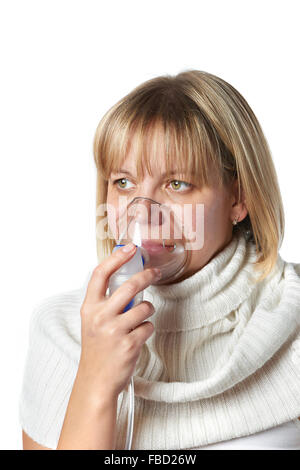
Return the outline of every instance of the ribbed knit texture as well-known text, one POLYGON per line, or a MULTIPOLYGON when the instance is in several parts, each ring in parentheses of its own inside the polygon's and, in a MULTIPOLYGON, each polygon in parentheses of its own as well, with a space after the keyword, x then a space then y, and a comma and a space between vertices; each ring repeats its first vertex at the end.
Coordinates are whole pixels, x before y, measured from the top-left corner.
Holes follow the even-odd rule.
MULTIPOLYGON (((144 299, 152 302, 156 310, 151 319, 156 329, 143 347, 136 365, 135 378, 135 419, 132 449, 195 449, 210 444, 256 433, 295 419, 300 415, 300 264, 283 261, 279 253, 275 268, 264 281, 254 285, 253 279, 257 276, 252 264, 257 258, 255 245, 246 241, 242 234, 236 234, 225 248, 211 259, 209 263, 189 278, 169 286, 149 286, 144 292, 144 299)), ((20 402, 20 421, 23 428, 32 439, 47 447, 56 448, 66 409, 77 370, 80 354, 80 310, 91 271, 82 289, 56 295, 44 300, 33 311, 30 328, 30 341, 20 402)), ((126 435, 128 394, 125 390, 118 396, 117 449, 124 449, 126 435)))

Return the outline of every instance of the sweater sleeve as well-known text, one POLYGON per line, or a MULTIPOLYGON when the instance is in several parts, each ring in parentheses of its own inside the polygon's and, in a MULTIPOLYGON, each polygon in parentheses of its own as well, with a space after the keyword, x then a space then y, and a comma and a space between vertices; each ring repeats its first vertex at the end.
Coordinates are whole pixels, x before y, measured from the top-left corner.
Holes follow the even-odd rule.
POLYGON ((34 309, 31 316, 29 330, 29 341, 19 404, 19 419, 22 429, 37 443, 51 449, 56 449, 60 434, 69 398, 77 372, 80 354, 80 309, 83 291, 79 290, 68 292, 47 298, 38 304, 34 309))

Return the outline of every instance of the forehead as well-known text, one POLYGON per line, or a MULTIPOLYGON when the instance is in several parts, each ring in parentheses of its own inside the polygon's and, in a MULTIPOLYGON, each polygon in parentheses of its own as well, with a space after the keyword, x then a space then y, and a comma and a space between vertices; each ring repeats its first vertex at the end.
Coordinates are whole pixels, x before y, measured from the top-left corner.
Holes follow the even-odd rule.
POLYGON ((111 171, 119 171, 122 169, 128 170, 131 174, 136 174, 137 169, 139 166, 143 174, 150 173, 150 175, 161 175, 167 173, 183 173, 188 174, 189 172, 183 155, 179 157, 177 152, 174 151, 173 145, 169 145, 169 155, 167 159, 166 154, 166 136, 162 127, 160 124, 157 124, 152 127, 142 139, 137 139, 134 134, 130 137, 126 154, 123 158, 119 160, 118 168, 115 168, 111 171))
MULTIPOLYGON (((163 176, 175 174, 189 174, 189 172, 186 168, 182 167, 178 167, 178 165, 172 165, 168 172, 165 158, 163 157, 159 160, 154 158, 149 161, 151 171, 150 175, 157 176, 163 176)), ((126 157, 122 163, 121 167, 117 170, 111 172, 115 173, 117 172, 124 173, 129 173, 135 176, 137 165, 137 159, 136 155, 132 154, 126 157)), ((144 171, 147 175, 149 173, 146 167, 143 167, 144 171)))

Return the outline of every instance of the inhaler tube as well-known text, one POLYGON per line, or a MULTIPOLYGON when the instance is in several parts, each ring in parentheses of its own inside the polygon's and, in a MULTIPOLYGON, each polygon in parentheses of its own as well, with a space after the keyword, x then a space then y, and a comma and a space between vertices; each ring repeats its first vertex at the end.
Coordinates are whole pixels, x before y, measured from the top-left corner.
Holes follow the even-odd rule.
MULTIPOLYGON (((153 281, 153 284, 161 284, 171 282, 179 278, 181 274, 186 268, 190 260, 190 251, 185 249, 185 238, 174 240, 176 230, 180 225, 168 207, 148 198, 136 197, 127 207, 125 212, 126 220, 124 218, 124 213, 118 220, 118 224, 124 228, 118 238, 117 245, 114 247, 113 252, 132 241, 137 247, 136 251, 133 257, 125 263, 114 273, 110 276, 109 283, 109 295, 112 295, 121 285, 135 274, 145 269, 156 267, 161 270, 162 276, 158 281, 153 281), (149 224, 155 226, 158 237, 149 237, 148 228, 149 224), (163 229, 168 221, 171 236, 163 236, 163 229), (147 218, 151 212, 151 218, 147 218)), ((125 450, 131 449, 131 445, 133 433, 134 413, 134 384, 132 375, 129 385, 129 404, 126 441, 125 450)), ((123 313, 134 307, 143 300, 143 291, 137 293, 124 308, 123 313)))
MULTIPOLYGON (((144 259, 141 253, 140 247, 137 247, 136 251, 133 257, 119 268, 116 272, 111 275, 109 281, 109 295, 111 295, 126 281, 131 278, 134 274, 143 270, 144 268, 144 259)), ((127 425, 127 432, 126 437, 125 450, 131 450, 134 421, 134 388, 133 375, 130 381, 128 390, 129 396, 128 416, 127 425)), ((126 306, 122 312, 125 313, 143 300, 143 291, 137 293, 126 306)), ((123 244, 119 244, 114 247, 113 252, 123 246, 123 244)))
MULTIPOLYGON (((141 253, 140 247, 137 247, 135 254, 128 262, 123 265, 114 273, 110 276, 109 283, 109 295, 111 295, 126 281, 132 277, 132 275, 143 270, 144 268, 144 259, 141 253)), ((143 292, 138 292, 135 296, 124 309, 123 312, 124 313, 139 303, 143 300, 143 292)), ((123 244, 118 244, 113 248, 113 252, 123 246, 123 244)))

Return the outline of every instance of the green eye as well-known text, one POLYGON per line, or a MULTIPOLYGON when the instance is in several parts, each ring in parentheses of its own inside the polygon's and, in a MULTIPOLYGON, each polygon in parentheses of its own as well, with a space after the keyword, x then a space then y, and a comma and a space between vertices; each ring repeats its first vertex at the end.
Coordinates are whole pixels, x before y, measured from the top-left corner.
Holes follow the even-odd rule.
POLYGON ((113 183, 113 185, 119 185, 117 186, 121 189, 126 189, 126 181, 127 183, 128 179, 126 178, 122 178, 115 180, 113 183), (124 184, 125 186, 120 186, 119 183, 122 184, 124 184))
POLYGON ((182 184, 187 186, 188 188, 192 186, 192 185, 183 181, 176 180, 172 180, 170 184, 176 183, 174 187, 174 188, 176 192, 182 192, 177 190, 179 189, 177 188, 180 188, 182 184))
POLYGON ((125 178, 121 178, 123 179, 118 180, 118 184, 122 185, 123 184, 125 183, 123 182, 127 180, 125 178))

